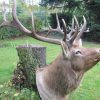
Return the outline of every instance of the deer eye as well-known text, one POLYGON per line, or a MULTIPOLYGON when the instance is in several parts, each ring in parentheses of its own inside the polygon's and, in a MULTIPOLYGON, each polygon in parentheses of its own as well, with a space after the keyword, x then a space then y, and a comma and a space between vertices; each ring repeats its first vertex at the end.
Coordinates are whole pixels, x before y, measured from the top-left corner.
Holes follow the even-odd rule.
POLYGON ((79 50, 74 53, 76 54, 81 54, 81 50, 80 52, 79 50))

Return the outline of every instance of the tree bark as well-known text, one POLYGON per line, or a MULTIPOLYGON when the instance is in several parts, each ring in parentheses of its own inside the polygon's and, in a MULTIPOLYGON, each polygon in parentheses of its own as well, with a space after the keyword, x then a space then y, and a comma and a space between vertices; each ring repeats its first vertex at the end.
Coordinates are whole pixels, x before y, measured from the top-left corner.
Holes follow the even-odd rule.
POLYGON ((14 74, 12 82, 14 86, 21 89, 22 88, 29 88, 37 92, 36 83, 35 71, 36 67, 44 67, 46 64, 46 47, 41 46, 29 45, 21 45, 16 48, 18 53, 19 59, 19 61, 17 65, 17 68, 14 72, 14 74))

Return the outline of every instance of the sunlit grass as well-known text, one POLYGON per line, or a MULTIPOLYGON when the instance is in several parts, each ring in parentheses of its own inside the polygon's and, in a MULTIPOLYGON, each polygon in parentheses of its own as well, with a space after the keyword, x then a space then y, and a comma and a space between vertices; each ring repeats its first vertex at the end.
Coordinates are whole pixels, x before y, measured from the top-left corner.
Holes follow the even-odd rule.
POLYGON ((56 56, 57 55, 59 54, 60 50, 60 46, 55 46, 57 45, 50 44, 43 42, 38 41, 32 38, 26 37, 23 38, 11 39, 10 39, 2 41, 0 41, 0 48, 1 46, 0 51, 0 83, 4 83, 6 81, 10 79, 14 69, 15 68, 18 61, 17 51, 16 50, 16 46, 24 44, 28 44, 26 43, 30 44, 39 45, 46 46, 47 48, 47 52, 46 50, 47 56, 47 63, 50 63, 56 56))

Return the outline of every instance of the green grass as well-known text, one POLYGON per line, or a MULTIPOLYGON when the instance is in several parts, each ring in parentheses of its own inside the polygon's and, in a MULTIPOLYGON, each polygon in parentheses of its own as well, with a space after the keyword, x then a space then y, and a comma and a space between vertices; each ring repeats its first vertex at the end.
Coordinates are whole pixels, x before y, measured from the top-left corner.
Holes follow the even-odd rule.
MULTIPOLYGON (((2 83, 6 82, 11 79, 12 75, 13 75, 13 71, 15 68, 18 61, 18 58, 16 50, 16 46, 23 44, 28 44, 26 43, 32 44, 36 44, 44 46, 48 47, 47 48, 47 63, 49 63, 53 61, 57 56, 61 50, 60 47, 61 46, 58 46, 51 44, 46 43, 38 41, 32 38, 27 37, 23 37, 23 38, 12 39, 4 40, 0 41, 0 84, 4 84, 2 83)), ((79 88, 71 94, 70 99, 71 100, 100 100, 100 63, 98 63, 95 67, 86 73, 82 82, 79 88)), ((100 49, 100 44, 92 43, 88 42, 84 42, 84 46, 87 47, 99 47, 100 49)))
POLYGON ((47 63, 50 63, 54 58, 55 60, 56 55, 58 55, 60 51, 60 46, 55 46, 55 45, 42 42, 36 40, 32 38, 26 37, 22 37, 24 38, 10 39, 2 41, 0 41, 0 47, 3 47, 1 48, 0 49, 0 83, 3 83, 10 79, 14 69, 15 68, 18 61, 17 51, 16 50, 16 46, 29 43, 30 44, 36 44, 44 46, 48 47, 47 48, 47 53, 46 51, 47 55, 47 63))

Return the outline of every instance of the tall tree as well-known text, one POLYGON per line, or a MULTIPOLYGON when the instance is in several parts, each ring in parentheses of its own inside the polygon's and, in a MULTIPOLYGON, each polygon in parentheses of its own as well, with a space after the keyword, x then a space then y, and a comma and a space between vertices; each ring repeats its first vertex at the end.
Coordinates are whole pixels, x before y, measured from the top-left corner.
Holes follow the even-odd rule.
POLYGON ((95 36, 95 40, 99 40, 100 42, 99 38, 100 40, 100 0, 84 0, 86 9, 87 9, 89 13, 88 13, 90 25, 91 32, 92 32, 94 36, 93 37, 95 36))
POLYGON ((85 2, 86 7, 89 12, 89 14, 92 14, 90 15, 92 19, 93 20, 97 23, 100 23, 100 0, 84 0, 85 2))
POLYGON ((65 11, 67 9, 68 10, 75 9, 73 8, 78 7, 79 9, 80 3, 83 1, 79 0, 41 0, 41 1, 40 5, 45 6, 49 5, 50 6, 53 8, 59 8, 63 7, 65 11))

